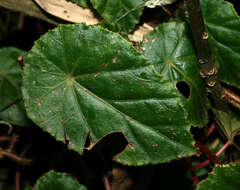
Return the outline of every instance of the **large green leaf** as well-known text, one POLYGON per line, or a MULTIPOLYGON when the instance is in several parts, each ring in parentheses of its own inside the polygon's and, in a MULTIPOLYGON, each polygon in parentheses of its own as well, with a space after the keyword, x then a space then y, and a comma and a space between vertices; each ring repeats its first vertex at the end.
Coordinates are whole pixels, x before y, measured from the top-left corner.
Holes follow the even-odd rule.
POLYGON ((23 94, 28 115, 34 122, 54 136, 57 140, 64 141, 66 137, 69 142, 68 147, 80 153, 83 152, 85 142, 88 135, 93 144, 97 142, 104 136, 115 131, 122 132, 129 143, 128 147, 116 157, 117 161, 127 164, 136 165, 165 162, 195 153, 193 145, 193 140, 189 132, 190 125, 186 119, 186 114, 180 105, 180 98, 176 89, 172 87, 171 82, 159 74, 154 66, 145 61, 144 57, 128 42, 119 35, 95 26, 75 25, 62 25, 37 41, 27 57, 23 79, 23 94))
POLYGON ((240 184, 239 175, 240 177, 240 163, 235 163, 237 164, 220 165, 216 166, 213 171, 209 174, 208 178, 199 184, 197 190, 239 190, 240 184))
POLYGON ((68 0, 66 1, 70 1, 77 4, 82 7, 88 7, 88 0, 68 0))
POLYGON ((201 4, 205 22, 207 29, 209 32, 209 41, 211 45, 212 49, 217 61, 220 65, 219 74, 219 78, 223 81, 231 85, 238 87, 240 87, 240 53, 240 19, 235 10, 234 9, 232 4, 223 0, 201 0, 201 4))
POLYGON ((86 190, 88 189, 84 186, 78 183, 78 182, 75 178, 68 174, 64 173, 59 173, 52 170, 45 174, 37 181, 36 190, 86 190))
MULTIPOLYGON (((207 101, 205 89, 205 85, 199 75, 199 71, 198 64, 189 34, 188 29, 185 24, 181 23, 172 22, 170 23, 164 24, 158 27, 153 31, 146 35, 142 44, 142 52, 146 57, 155 67, 158 72, 163 75, 167 77, 171 82, 171 86, 175 89, 178 82, 185 81, 189 85, 190 89, 190 96, 186 99, 183 95, 181 99, 185 109, 189 115, 189 118, 192 124, 192 125, 205 126, 208 120, 207 111, 207 101)), ((188 89, 182 89, 186 91, 188 89)))
POLYGON ((131 32, 135 25, 139 22, 139 18, 142 13, 142 8, 144 5, 145 0, 89 0, 92 2, 93 6, 105 20, 106 22, 115 26, 116 30, 119 30, 125 32, 131 32))
POLYGON ((19 56, 23 56, 27 53, 23 51, 15 48, 10 47, 8 48, 1 48, 0 51, 0 118, 14 124, 20 125, 24 125, 28 123, 28 120, 25 113, 25 110, 22 103, 21 102, 21 93, 20 89, 21 83, 21 75, 22 71, 18 63, 18 58, 19 56))

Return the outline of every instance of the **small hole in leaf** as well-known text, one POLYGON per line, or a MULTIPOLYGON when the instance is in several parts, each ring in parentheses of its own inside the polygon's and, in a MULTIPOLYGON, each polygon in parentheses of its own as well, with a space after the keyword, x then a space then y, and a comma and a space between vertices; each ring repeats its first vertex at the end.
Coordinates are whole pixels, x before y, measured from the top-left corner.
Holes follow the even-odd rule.
POLYGON ((190 96, 190 88, 188 84, 184 81, 181 81, 177 83, 176 86, 178 90, 185 98, 189 98, 190 96))

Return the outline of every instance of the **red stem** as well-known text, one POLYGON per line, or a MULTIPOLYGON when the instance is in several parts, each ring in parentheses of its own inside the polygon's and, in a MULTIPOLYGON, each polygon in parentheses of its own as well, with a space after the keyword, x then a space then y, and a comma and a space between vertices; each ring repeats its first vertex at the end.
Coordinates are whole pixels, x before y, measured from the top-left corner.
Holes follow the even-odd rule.
POLYGON ((12 152, 13 149, 18 139, 19 138, 15 135, 14 134, 11 138, 10 144, 8 150, 10 152, 12 152))
POLYGON ((20 172, 18 171, 16 171, 15 182, 15 190, 20 190, 21 189, 20 186, 20 172))
POLYGON ((226 144, 225 142, 225 144, 216 154, 217 157, 223 153, 232 143, 229 141, 228 140, 226 144))
POLYGON ((190 159, 191 158, 184 158, 185 163, 190 173, 195 187, 197 187, 197 185, 199 182, 198 178, 197 177, 195 172, 195 168, 193 167, 191 162, 190 159))
POLYGON ((111 186, 107 175, 104 175, 103 177, 103 181, 105 189, 106 190, 111 190, 111 186))
POLYGON ((215 123, 212 123, 210 127, 208 129, 205 134, 205 137, 208 137, 212 134, 216 127, 215 123))
POLYGON ((196 142, 195 146, 199 148, 200 152, 201 152, 205 155, 207 156, 208 160, 214 163, 219 163, 219 162, 216 155, 209 150, 207 146, 199 142, 196 142))
MULTIPOLYGON (((233 143, 231 141, 227 141, 221 149, 216 153, 216 157, 218 157, 233 143)), ((210 161, 209 160, 205 160, 205 161, 193 167, 195 171, 196 170, 197 170, 204 167, 210 163, 210 161)))
POLYGON ((195 166, 194 165, 194 170, 197 170, 204 167, 210 163, 210 161, 209 160, 205 160, 205 161, 195 166))
POLYGON ((225 96, 225 99, 229 102, 231 103, 238 108, 240 108, 240 98, 237 94, 226 88, 223 88, 225 96))
POLYGON ((10 139, 10 137, 8 136, 1 136, 0 139, 0 141, 9 141, 10 139))

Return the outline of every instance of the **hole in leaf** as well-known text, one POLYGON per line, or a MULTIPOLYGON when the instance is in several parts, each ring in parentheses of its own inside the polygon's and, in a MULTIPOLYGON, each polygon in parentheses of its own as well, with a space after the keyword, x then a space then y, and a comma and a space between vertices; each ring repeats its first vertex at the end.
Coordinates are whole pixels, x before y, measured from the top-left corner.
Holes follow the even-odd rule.
POLYGON ((184 81, 181 81, 177 83, 176 86, 178 90, 185 98, 189 98, 190 96, 190 88, 188 84, 184 81))
POLYGON ((105 135, 97 142, 91 146, 91 141, 89 135, 86 142, 85 147, 90 145, 91 148, 89 149, 88 154, 94 154, 100 150, 103 154, 105 157, 105 158, 110 160, 116 155, 124 150, 128 144, 128 142, 122 132, 115 131, 105 135))

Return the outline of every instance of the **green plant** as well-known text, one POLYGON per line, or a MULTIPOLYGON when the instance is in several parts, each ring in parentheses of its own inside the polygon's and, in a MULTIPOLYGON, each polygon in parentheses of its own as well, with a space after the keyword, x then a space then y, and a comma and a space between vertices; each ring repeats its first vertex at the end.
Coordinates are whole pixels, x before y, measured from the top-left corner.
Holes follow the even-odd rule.
MULTIPOLYGON (((190 173, 194 183, 198 190, 211 189, 238 189, 239 185, 237 180, 240 170, 238 161, 239 108, 240 103, 237 95, 232 92, 230 88, 238 92, 240 75, 240 42, 238 37, 240 33, 240 19, 231 4, 222 0, 201 0, 201 7, 203 16, 196 11, 200 6, 197 0, 185 1, 189 8, 177 9, 175 20, 155 26, 154 30, 145 35, 137 48, 126 38, 139 21, 146 1, 140 0, 125 1, 121 0, 93 0, 87 1, 73 1, 84 7, 91 6, 95 8, 103 19, 99 26, 88 26, 84 24, 69 24, 61 25, 50 31, 35 42, 33 48, 27 53, 14 48, 1 48, 0 53, 0 96, 1 100, 0 111, 0 118, 6 123, 21 126, 32 125, 29 119, 57 140, 67 145, 68 149, 83 155, 84 150, 92 151, 97 143, 113 133, 120 133, 128 143, 123 151, 114 155, 114 160, 124 165, 137 166, 165 163, 175 160, 183 159, 190 173), (198 180, 209 171, 202 168, 210 163, 216 164, 226 164, 214 167, 212 174, 197 186, 198 180), (215 128, 215 123, 221 129, 220 133, 210 138, 211 130, 215 128), (21 69, 18 64, 23 56, 24 67, 21 79, 21 69), (232 151, 224 155, 221 154, 231 145, 232 151), (202 135, 195 133, 198 128, 206 133, 202 135), (200 152, 205 156, 199 158, 193 157, 200 152), (22 82, 22 98, 19 90, 22 82), (204 157, 206 161, 201 162, 204 157), (232 155, 232 160, 228 159, 232 155), (190 131, 192 126, 192 135, 190 131)), ((39 179, 36 189, 86 189, 70 176, 51 171, 39 179)), ((98 157, 107 168, 104 152, 97 147, 98 157)), ((13 157, 11 151, 0 148, 0 156, 13 157)), ((106 190, 109 190, 109 176, 105 170, 103 177, 106 190)), ((14 158, 20 163, 29 164, 29 160, 20 155, 14 158)), ((0 137, 0 141, 10 140, 8 137, 0 137)), ((173 5, 180 5, 179 1, 173 5)))

